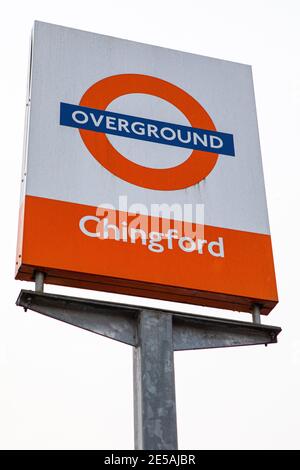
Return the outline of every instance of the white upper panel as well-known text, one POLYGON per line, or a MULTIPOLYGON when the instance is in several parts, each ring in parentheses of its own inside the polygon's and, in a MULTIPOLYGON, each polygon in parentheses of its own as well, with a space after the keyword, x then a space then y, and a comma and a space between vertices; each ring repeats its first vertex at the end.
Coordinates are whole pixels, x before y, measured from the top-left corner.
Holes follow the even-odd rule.
MULTIPOLYGON (((29 135, 26 194, 95 206, 108 202, 118 207, 118 196, 127 195, 128 204, 142 203, 149 207, 151 203, 177 203, 204 204, 206 225, 269 234, 269 229, 251 70, 249 66, 85 32, 44 23, 36 22, 34 28, 30 121, 29 135), (199 102, 211 117, 218 131, 233 134, 236 157, 220 156, 215 167, 205 180, 189 188, 173 191, 159 191, 142 188, 126 182, 113 175, 96 161, 86 148, 77 129, 59 125, 60 102, 79 104, 81 97, 89 87, 103 78, 124 73, 132 73, 148 75, 163 79, 183 89, 199 102)), ((166 168, 180 163, 190 156, 190 150, 115 136, 107 136, 115 148, 129 159, 142 165, 154 168, 166 168)), ((108 109, 112 111, 181 124, 190 125, 185 116, 171 104, 151 96, 137 94, 124 96, 112 102, 108 109)))

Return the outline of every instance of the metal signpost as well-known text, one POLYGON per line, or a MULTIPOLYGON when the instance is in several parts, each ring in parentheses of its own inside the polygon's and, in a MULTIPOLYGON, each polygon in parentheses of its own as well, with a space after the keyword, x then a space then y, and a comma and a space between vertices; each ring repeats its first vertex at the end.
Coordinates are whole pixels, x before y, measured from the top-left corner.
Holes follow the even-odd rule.
POLYGON ((17 300, 17 305, 34 311, 129 345, 133 347, 135 449, 152 450, 177 450, 177 433, 174 366, 174 351, 269 344, 277 342, 277 337, 281 330, 279 327, 259 324, 259 306, 254 306, 253 323, 201 316, 124 304, 84 299, 52 294, 43 293, 43 273, 36 273, 36 291, 22 290, 17 300))
POLYGON ((177 449, 177 435, 174 367, 174 351, 276 343, 280 328, 261 324, 261 315, 269 314, 278 300, 259 143, 251 67, 243 65, 43 23, 35 22, 33 31, 27 103, 25 146, 16 266, 16 279, 35 282, 35 291, 21 290, 17 305, 133 346, 135 449, 177 449), (44 293, 44 283, 111 292, 252 313, 253 322, 215 318, 172 311, 44 293))

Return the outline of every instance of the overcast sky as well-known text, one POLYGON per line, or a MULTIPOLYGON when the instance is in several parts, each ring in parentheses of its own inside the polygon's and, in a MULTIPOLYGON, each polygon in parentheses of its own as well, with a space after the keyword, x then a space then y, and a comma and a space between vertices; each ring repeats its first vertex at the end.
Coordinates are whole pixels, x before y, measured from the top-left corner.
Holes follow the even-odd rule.
MULTIPOLYGON (((1 23, 1 141, 2 145, 1 224, 1 253, 0 378, 0 448, 49 449, 69 448, 130 449, 133 443, 132 348, 29 311, 25 313, 14 304, 20 289, 34 286, 14 280, 14 269, 18 214, 29 40, 34 19, 95 32, 252 65, 267 196, 280 303, 263 322, 283 327, 278 345, 175 353, 179 449, 299 448, 300 440, 299 427, 300 368, 299 269, 299 150, 297 144, 299 131, 300 77, 299 53, 300 35, 300 3, 296 0, 216 0, 156 1, 146 2, 131 0, 98 1, 29 0, 25 2, 13 0, 2 6, 1 23)), ((123 301, 172 308, 171 303, 48 286, 47 291, 102 299, 123 301)), ((177 304, 184 311, 249 320, 249 315, 177 304)))

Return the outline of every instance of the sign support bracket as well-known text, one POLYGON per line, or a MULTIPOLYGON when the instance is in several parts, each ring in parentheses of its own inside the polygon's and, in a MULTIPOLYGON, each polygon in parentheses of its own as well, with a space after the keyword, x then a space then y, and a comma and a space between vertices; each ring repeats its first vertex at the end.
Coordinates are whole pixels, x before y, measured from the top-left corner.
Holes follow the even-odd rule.
POLYGON ((133 347, 135 448, 150 450, 177 450, 177 434, 174 365, 174 351, 253 345, 276 343, 281 329, 278 327, 249 322, 202 316, 140 306, 86 299, 47 293, 43 293, 43 276, 36 276, 36 291, 21 290, 16 305, 28 309, 129 345, 133 347))

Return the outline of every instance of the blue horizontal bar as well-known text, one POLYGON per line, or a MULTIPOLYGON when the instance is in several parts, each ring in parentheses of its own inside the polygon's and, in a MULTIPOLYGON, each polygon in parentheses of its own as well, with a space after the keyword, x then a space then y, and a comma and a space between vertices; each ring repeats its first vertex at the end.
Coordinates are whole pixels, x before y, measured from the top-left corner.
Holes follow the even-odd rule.
POLYGON ((225 155, 230 156, 235 156, 233 137, 232 134, 225 133, 186 126, 134 116, 107 111, 76 105, 65 103, 60 103, 60 124, 66 126, 130 138, 162 144, 225 155))

